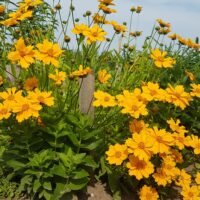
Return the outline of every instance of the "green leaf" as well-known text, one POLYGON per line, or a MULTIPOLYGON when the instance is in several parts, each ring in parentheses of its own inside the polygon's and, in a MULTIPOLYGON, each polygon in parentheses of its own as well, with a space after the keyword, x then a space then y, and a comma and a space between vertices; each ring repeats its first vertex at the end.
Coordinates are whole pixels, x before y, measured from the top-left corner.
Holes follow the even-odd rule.
POLYGON ((69 184, 69 188, 72 190, 80 190, 84 188, 87 184, 89 180, 86 176, 85 178, 79 179, 75 179, 71 180, 69 184))
POLYGON ((33 191, 34 193, 38 192, 39 188, 41 187, 41 183, 40 182, 38 179, 36 179, 33 184, 33 191))
POLYGON ((65 168, 60 162, 59 165, 54 166, 51 171, 51 173, 53 173, 55 175, 65 178, 67 178, 67 176, 65 168))
POLYGON ((63 183, 56 183, 56 187, 53 194, 51 198, 51 200, 56 200, 61 198, 64 194, 72 192, 71 191, 71 190, 68 186, 67 184, 63 183))
POLYGON ((27 166, 23 163, 15 160, 9 160, 7 163, 8 165, 14 169, 14 171, 16 171, 24 168, 27 166))
POLYGON ((51 192, 52 188, 51 183, 49 182, 44 182, 43 184, 43 188, 47 189, 45 190, 50 190, 51 192))
POLYGON ((71 133, 67 135, 70 140, 73 144, 74 145, 77 147, 81 146, 80 145, 78 140, 75 134, 73 133, 71 133))
POLYGON ((80 169, 80 171, 73 172, 73 179, 79 179, 84 178, 89 176, 89 174, 86 170, 82 169, 80 169))

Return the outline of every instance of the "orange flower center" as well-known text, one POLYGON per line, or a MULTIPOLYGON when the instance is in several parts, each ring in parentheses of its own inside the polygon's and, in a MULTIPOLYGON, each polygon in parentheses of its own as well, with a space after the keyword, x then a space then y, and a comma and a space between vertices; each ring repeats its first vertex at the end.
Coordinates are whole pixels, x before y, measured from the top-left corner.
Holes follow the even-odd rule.
POLYGON ((121 152, 117 151, 115 154, 115 157, 120 158, 121 156, 121 152))
POLYGON ((22 107, 22 112, 26 111, 30 108, 29 104, 23 104, 22 107))
POLYGON ((110 100, 110 98, 108 97, 104 97, 104 101, 106 102, 110 100))
POLYGON ((157 60, 161 62, 164 62, 164 57, 160 56, 156 58, 158 59, 157 60))
POLYGON ((0 114, 4 115, 8 113, 8 110, 5 108, 4 108, 0 110, 0 114))
POLYGON ((13 101, 15 98, 13 94, 12 94, 10 95, 9 95, 7 99, 11 101, 13 101))
POLYGON ((38 100, 40 103, 44 103, 45 99, 43 96, 38 96, 38 100))
POLYGON ((145 148, 145 144, 142 142, 141 141, 138 145, 138 146, 140 149, 144 149, 145 148))
POLYGON ((137 163, 135 165, 137 169, 144 169, 145 167, 145 162, 141 161, 137 161, 137 163))
POLYGON ((160 144, 161 142, 162 144, 163 140, 161 136, 157 136, 156 139, 160 144))

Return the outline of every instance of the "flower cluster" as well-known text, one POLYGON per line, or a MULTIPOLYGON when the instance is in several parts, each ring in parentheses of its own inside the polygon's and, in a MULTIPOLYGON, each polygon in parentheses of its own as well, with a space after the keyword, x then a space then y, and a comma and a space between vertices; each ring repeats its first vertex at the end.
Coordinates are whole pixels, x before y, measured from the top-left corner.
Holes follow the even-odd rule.
POLYGON ((12 115, 16 116, 16 120, 20 123, 25 120, 29 119, 30 117, 34 117, 38 118, 39 116, 39 111, 43 109, 41 108, 44 106, 53 106, 54 104, 54 96, 53 98, 51 92, 41 91, 38 89, 33 90, 35 91, 27 91, 26 95, 22 95, 24 91, 20 90, 17 90, 16 86, 11 88, 8 88, 6 91, 0 92, 0 102, 1 100, 0 107, 0 120, 5 119, 7 119, 12 115))

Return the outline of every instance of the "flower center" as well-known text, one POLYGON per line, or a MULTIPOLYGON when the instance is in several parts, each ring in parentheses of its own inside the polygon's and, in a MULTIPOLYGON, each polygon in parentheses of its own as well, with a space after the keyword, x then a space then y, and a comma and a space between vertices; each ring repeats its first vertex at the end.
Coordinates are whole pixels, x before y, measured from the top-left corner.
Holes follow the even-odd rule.
POLYGON ((110 98, 108 97, 104 97, 104 101, 106 102, 110 100, 110 98))
POLYGON ((22 107, 22 112, 26 111, 30 108, 29 104, 23 104, 22 107))
POLYGON ((145 148, 145 144, 142 142, 141 141, 138 145, 138 146, 140 149, 144 149, 145 148))
POLYGON ((115 154, 115 157, 120 158, 121 156, 121 152, 117 151, 115 154))
POLYGON ((7 99, 11 101, 13 101, 15 98, 13 94, 12 94, 10 95, 9 95, 7 99))
POLYGON ((38 100, 40 103, 44 103, 45 99, 43 96, 38 96, 38 100))
POLYGON ((162 143, 163 141, 161 136, 157 136, 156 138, 159 143, 162 143))
POLYGON ((0 114, 4 115, 7 114, 8 110, 5 108, 4 108, 0 110, 0 114))

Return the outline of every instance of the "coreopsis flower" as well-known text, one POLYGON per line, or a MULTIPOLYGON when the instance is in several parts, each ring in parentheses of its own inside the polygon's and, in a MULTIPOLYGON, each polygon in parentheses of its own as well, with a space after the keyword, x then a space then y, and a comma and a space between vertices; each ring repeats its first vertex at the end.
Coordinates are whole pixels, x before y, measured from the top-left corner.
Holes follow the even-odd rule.
POLYGON ((126 144, 128 148, 128 152, 133 154, 139 158, 140 160, 144 160, 143 159, 147 161, 149 160, 152 154, 152 153, 151 149, 153 145, 153 141, 150 139, 149 138, 145 131, 141 131, 139 134, 135 133, 133 134, 132 138, 127 139, 125 144, 126 144))
POLYGON ((104 4, 102 3, 100 3, 98 7, 98 8, 104 12, 106 14, 116 13, 116 10, 111 8, 110 8, 104 4))
POLYGON ((0 4, 0 14, 4 13, 5 9, 5 6, 0 4))
POLYGON ((177 38, 177 34, 176 33, 168 35, 168 39, 169 38, 172 40, 176 40, 177 38))
POLYGON ((19 123, 20 123, 25 120, 29 119, 31 117, 39 117, 39 112, 42 108, 42 106, 38 103, 37 103, 33 100, 27 99, 29 98, 21 97, 19 98, 17 98, 15 103, 13 104, 12 105, 12 112, 15 113, 16 113, 16 118, 19 123))
POLYGON ((100 41, 104 41, 106 40, 105 35, 107 35, 107 33, 101 28, 96 24, 93 25, 93 26, 88 29, 88 30, 83 33, 87 38, 87 44, 90 44, 94 42, 100 41))
POLYGON ((63 51, 59 46, 58 44, 55 44, 51 42, 46 39, 41 43, 37 44, 38 51, 36 51, 35 56, 38 60, 42 61, 43 63, 48 65, 51 64, 55 66, 56 67, 58 67, 59 63, 59 61, 58 60, 61 55, 63 51))
POLYGON ((30 65, 30 64, 34 63, 34 58, 35 52, 34 54, 33 46, 29 45, 30 46, 26 46, 23 38, 21 38, 16 42, 15 47, 15 51, 10 52, 8 55, 8 59, 15 63, 17 62, 22 68, 27 69, 30 65))
POLYGON ((108 70, 103 69, 105 70, 99 70, 98 73, 98 79, 100 83, 105 84, 108 82, 111 77, 111 75, 106 71, 108 70))
POLYGON ((151 137, 153 141, 153 145, 154 144, 152 148, 153 153, 165 153, 169 152, 170 148, 173 144, 174 139, 173 139, 172 135, 165 130, 163 129, 158 129, 157 127, 153 127, 153 129, 149 129, 149 134, 148 132, 149 137, 151 137))
POLYGON ((195 180, 196 184, 200 185, 200 173, 199 171, 196 175, 195 180))
POLYGON ((179 35, 177 36, 178 42, 182 45, 187 45, 187 40, 182 37, 179 35))
POLYGON ((200 192, 198 187, 196 186, 190 186, 192 187, 188 186, 184 186, 186 187, 183 187, 181 194, 183 196, 183 200, 200 200, 200 192))
POLYGON ((190 81, 194 81, 195 79, 195 77, 193 73, 186 70, 185 69, 185 73, 190 80, 190 81))
POLYGON ((6 91, 2 92, 0 92, 0 101, 1 99, 3 100, 5 104, 11 104, 15 102, 16 100, 17 99, 21 97, 22 97, 22 92, 20 89, 18 92, 16 87, 11 87, 13 88, 8 88, 6 91))
POLYGON ((53 80, 54 80, 56 85, 60 85, 64 82, 62 81, 65 81, 66 77, 66 73, 62 71, 58 71, 56 68, 55 73, 56 74, 49 74, 49 78, 53 80))
POLYGON ((84 33, 88 31, 89 29, 89 27, 87 25, 83 24, 75 24, 74 28, 72 29, 72 33, 80 35, 86 35, 84 33))
POLYGON ((165 99, 166 93, 163 89, 161 89, 158 83, 155 83, 149 82, 144 86, 142 86, 142 94, 143 98, 147 100, 147 101, 151 101, 153 100, 157 101, 159 100, 161 101, 165 99))
POLYGON ((131 114, 129 115, 137 119, 138 118, 141 116, 145 116, 148 115, 148 111, 146 107, 146 104, 142 103, 144 102, 139 101, 136 99, 127 99, 124 103, 123 107, 121 111, 124 114, 131 114))
POLYGON ((161 27, 158 31, 159 35, 160 34, 166 35, 171 32, 171 29, 169 28, 163 28, 161 27))
POLYGON ((130 155, 129 158, 129 163, 128 161, 126 167, 128 168, 128 172, 130 176, 135 176, 137 180, 141 180, 143 178, 147 178, 154 172, 154 168, 153 164, 149 161, 141 160, 137 157, 133 155, 130 155))
POLYGON ((128 153, 126 145, 114 144, 116 145, 111 145, 110 144, 109 149, 106 153, 107 157, 106 160, 107 160, 109 164, 121 165, 123 161, 127 159, 128 155, 128 153))
POLYGON ((11 114, 11 110, 9 105, 7 104, 1 104, 0 102, 0 120, 4 119, 8 119, 9 118, 11 114))
POLYGON ((28 94, 27 98, 40 104, 49 106, 49 107, 54 105, 54 97, 52 97, 52 92, 40 91, 39 89, 35 89, 34 92, 28 92, 28 94))
POLYGON ((191 135, 190 139, 189 144, 193 149, 194 147, 194 154, 198 154, 196 155, 200 154, 200 138, 199 137, 195 135, 191 135))
POLYGON ((113 2, 113 0, 98 0, 99 2, 106 5, 106 6, 111 5, 115 5, 113 2))
POLYGON ((191 183, 191 179, 192 179, 190 174, 187 173, 185 169, 181 169, 177 177, 177 180, 175 182, 176 185, 182 187, 189 186, 191 183))
POLYGON ((24 1, 19 3, 20 8, 26 8, 26 9, 35 7, 43 3, 43 0, 24 0, 24 1))
POLYGON ((179 119, 178 119, 175 121, 174 119, 170 118, 170 120, 167 120, 167 122, 169 125, 171 130, 178 133, 183 133, 184 134, 188 132, 185 128, 185 127, 180 125, 180 123, 181 123, 179 119))
POLYGON ((158 22, 160 26, 164 28, 165 27, 170 28, 171 26, 171 24, 162 20, 163 19, 157 19, 156 21, 158 22))
POLYGON ((183 163, 183 157, 181 153, 177 150, 171 149, 170 151, 170 155, 174 160, 176 163, 183 163))
POLYGON ((105 107, 112 107, 116 106, 116 102, 115 97, 114 97, 108 93, 107 93, 99 90, 95 92, 94 95, 95 99, 93 103, 93 106, 98 107, 100 106, 105 107))
POLYGON ((129 129, 131 133, 139 133, 143 130, 147 130, 149 125, 150 124, 146 124, 143 120, 137 120, 136 119, 132 120, 129 124, 129 129))
POLYGON ((196 97, 200 98, 200 84, 191 84, 192 90, 190 93, 190 94, 192 97, 196 97))
POLYGON ((84 66, 80 65, 78 70, 76 70, 72 72, 69 74, 69 78, 83 77, 91 73, 92 73, 92 71, 90 67, 83 68, 83 67, 84 66))
POLYGON ((167 156, 163 158, 163 161, 161 166, 162 168, 168 176, 171 176, 171 180, 175 180, 175 178, 179 175, 180 171, 176 166, 176 162, 174 160, 171 156, 167 156))
POLYGON ((29 91, 32 90, 33 90, 38 87, 38 80, 35 76, 30 78, 29 78, 25 81, 24 86, 25 89, 29 91))
POLYGON ((159 196, 155 188, 145 185, 140 189, 139 195, 139 199, 142 200, 158 200, 159 198, 159 196))
POLYGON ((16 12, 12 12, 8 15, 9 17, 9 18, 1 22, 1 24, 3 24, 5 26, 13 26, 19 23, 19 22, 32 17, 32 15, 33 11, 32 11, 27 8, 19 8, 16 12))
POLYGON ((189 93, 185 92, 183 85, 178 85, 174 87, 173 87, 169 84, 168 88, 166 88, 166 91, 168 95, 167 96, 167 102, 172 103, 176 106, 180 107, 183 111, 189 104, 190 99, 191 101, 191 97, 189 93))
POLYGON ((125 25, 121 25, 119 24, 115 21, 110 21, 110 23, 113 27, 114 30, 118 33, 124 33, 126 31, 127 27, 125 25))
POLYGON ((161 52, 159 49, 154 49, 156 50, 152 50, 151 53, 151 57, 154 61, 154 65, 155 63, 156 67, 161 68, 172 68, 175 63, 176 63, 174 59, 170 57, 166 57, 167 53, 166 51, 161 52))
POLYGON ((156 171, 157 172, 152 175, 156 183, 160 186, 166 186, 167 184, 172 182, 171 177, 172 176, 170 176, 166 173, 165 169, 161 167, 162 168, 157 168, 156 171))
POLYGON ((172 135, 174 139, 174 145, 178 147, 179 150, 183 150, 185 146, 186 142, 186 138, 184 133, 175 133, 177 132, 173 133, 172 135))
POLYGON ((2 76, 0 76, 0 86, 3 85, 4 81, 2 76))
POLYGON ((98 24, 109 24, 109 20, 108 22, 105 18, 105 16, 102 16, 97 13, 95 13, 92 18, 93 18, 94 22, 98 24))

